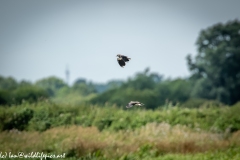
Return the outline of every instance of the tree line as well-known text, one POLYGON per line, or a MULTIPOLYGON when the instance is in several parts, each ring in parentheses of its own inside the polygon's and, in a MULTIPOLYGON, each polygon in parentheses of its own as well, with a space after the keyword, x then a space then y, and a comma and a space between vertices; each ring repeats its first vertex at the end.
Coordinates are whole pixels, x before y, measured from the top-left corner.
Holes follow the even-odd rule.
POLYGON ((128 101, 135 100, 139 100, 146 104, 146 108, 152 109, 169 104, 175 105, 176 104, 192 107, 198 107, 207 100, 224 103, 230 105, 234 104, 240 100, 240 22, 237 20, 226 22, 225 24, 219 23, 201 31, 196 41, 197 53, 195 57, 193 57, 189 54, 186 58, 187 64, 190 72, 190 76, 185 78, 167 79, 157 73, 151 73, 149 68, 147 68, 143 71, 138 73, 132 77, 125 81, 110 81, 105 84, 97 84, 81 78, 76 80, 72 86, 67 85, 62 79, 55 77, 50 77, 39 80, 34 83, 24 81, 18 82, 13 77, 4 77, 0 76, 0 104, 8 105, 21 103, 25 101, 32 103, 42 99, 50 98, 65 97, 70 94, 73 97, 87 97, 91 95, 86 101, 86 103, 97 104, 103 104, 107 103, 114 104, 118 106, 124 106, 128 101))

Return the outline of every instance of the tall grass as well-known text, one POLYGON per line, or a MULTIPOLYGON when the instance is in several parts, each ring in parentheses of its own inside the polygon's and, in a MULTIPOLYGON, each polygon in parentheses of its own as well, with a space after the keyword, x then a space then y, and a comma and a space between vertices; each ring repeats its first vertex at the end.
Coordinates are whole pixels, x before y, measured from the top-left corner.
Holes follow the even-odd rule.
POLYGON ((60 154, 66 153, 67 158, 95 159, 181 159, 215 159, 216 156, 219 159, 240 159, 240 118, 238 114, 240 113, 240 103, 230 107, 219 107, 209 106, 196 109, 182 108, 177 106, 173 106, 166 108, 160 108, 156 110, 148 110, 138 108, 124 109, 108 105, 100 106, 87 104, 77 105, 60 105, 46 101, 33 104, 24 103, 20 105, 12 105, 11 107, 3 106, 0 107, 0 152, 11 152, 16 153, 20 151, 27 153, 30 152, 39 152, 60 154))
POLYGON ((155 124, 155 123, 151 123, 132 131, 129 130, 116 132, 108 131, 99 132, 96 127, 86 127, 77 126, 59 127, 53 128, 43 132, 31 131, 19 131, 15 130, 0 132, 0 151, 10 151, 14 153, 21 151, 26 153, 31 152, 42 152, 59 154, 66 153, 67 157, 82 157, 99 152, 104 157, 109 159, 114 158, 118 158, 129 155, 142 156, 145 154, 151 157, 158 157, 163 155, 176 154, 193 154, 224 151, 232 147, 240 147, 240 131, 233 133, 228 139, 224 139, 221 134, 214 133, 203 131, 193 131, 193 130, 183 126, 175 126, 173 127, 166 123, 155 124))
POLYGON ((224 107, 206 107, 194 109, 184 108, 176 106, 165 109, 161 108, 154 110, 147 110, 138 108, 122 109, 115 106, 110 106, 107 104, 104 106, 100 106, 87 104, 77 105, 64 105, 56 104, 46 101, 48 102, 41 102, 33 104, 24 103, 20 105, 14 105, 10 107, 2 106, 0 108, 0 130, 6 130, 13 129, 34 131, 44 131, 53 127, 68 125, 78 125, 87 127, 90 126, 96 126, 100 131, 105 130, 110 130, 114 131, 134 129, 138 128, 152 122, 160 123, 165 122, 173 126, 176 125, 184 125, 197 130, 210 130, 214 132, 220 132, 224 133, 225 131, 232 132, 236 131, 240 129, 240 116, 237 114, 240 113, 240 103, 237 104, 231 107, 226 106, 224 107))

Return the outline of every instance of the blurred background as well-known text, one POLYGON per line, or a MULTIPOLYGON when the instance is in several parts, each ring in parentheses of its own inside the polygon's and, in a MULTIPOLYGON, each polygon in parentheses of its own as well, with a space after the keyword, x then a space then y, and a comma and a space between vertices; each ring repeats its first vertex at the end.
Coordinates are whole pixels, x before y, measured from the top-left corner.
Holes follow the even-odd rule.
POLYGON ((56 76, 66 81, 65 71, 69 69, 69 76, 68 83, 73 84, 76 79, 80 77, 99 83, 104 83, 110 80, 115 79, 125 80, 137 72, 141 71, 148 67, 153 71, 162 74, 166 77, 185 77, 189 76, 189 72, 185 58, 188 53, 195 55, 198 52, 195 43, 200 31, 220 22, 225 23, 231 20, 239 19, 239 0, 223 1, 218 2, 200 1, 195 2, 188 0, 177 2, 172 0, 168 1, 89 1, 66 1, 62 0, 58 1, 31 1, 27 0, 19 1, 13 1, 1 1, 0 52, 0 74, 3 76, 13 76, 17 81, 24 80, 34 82, 44 77, 52 76, 56 76), (116 54, 121 54, 129 56, 132 60, 125 69, 120 68, 116 62, 116 54))
MULTIPOLYGON (((175 1, 152 0, 146 1, 110 1, 106 0, 98 1, 72 0, 68 1, 62 0, 57 1, 4 0, 0 2, 0 107, 1 112, 0 137, 7 139, 0 151, 10 149, 17 152, 21 143, 12 146, 7 144, 14 143, 14 139, 4 134, 13 130, 19 132, 26 131, 27 136, 21 138, 23 142, 28 140, 32 141, 30 132, 64 132, 55 127, 70 125, 72 130, 80 133, 93 132, 92 135, 99 134, 103 141, 97 142, 101 145, 93 143, 84 143, 93 137, 81 137, 81 142, 65 142, 65 137, 60 145, 64 148, 49 145, 48 140, 38 146, 35 150, 47 152, 66 152, 69 157, 76 157, 87 156, 128 159, 131 151, 133 157, 143 159, 143 154, 151 152, 145 156, 152 158, 157 157, 163 153, 201 153, 207 151, 227 149, 234 144, 238 146, 229 152, 234 156, 239 151, 240 140, 235 138, 240 134, 240 119, 236 113, 240 113, 240 52, 240 1, 236 0, 206 1, 208 0, 194 1, 189 0, 175 1), (191 141, 186 139, 181 143, 172 137, 170 128, 177 125, 185 126, 192 131, 187 131, 182 128, 175 128, 176 134, 181 132, 182 136, 189 134, 193 134, 191 141), (116 137, 125 137, 125 131, 131 133, 133 139, 131 145, 126 143, 122 146, 116 137), (117 61, 116 54, 122 54, 131 58, 124 68, 120 67, 117 61), (140 109, 133 108, 126 110, 125 106, 131 100, 143 102, 145 106, 140 109), (198 141, 205 136, 205 132, 208 138, 215 137, 216 141, 212 142, 212 146, 205 142, 198 147, 198 141), (120 151, 111 157, 110 146, 120 146, 120 151), (153 144, 157 138, 167 134, 166 141, 153 144), (105 142, 104 137, 109 134, 101 131, 110 132, 113 142, 105 142), (196 136, 194 132, 202 130, 204 133, 196 136), (179 145, 175 149, 171 139, 179 145), (159 132, 165 127, 166 133, 159 132), (84 128, 74 128, 73 125, 80 126, 84 128), (150 142, 147 136, 153 137, 150 142), (128 146, 134 149, 128 151, 128 146), (134 139, 135 134, 138 138, 134 139)), ((32 145, 28 144, 24 151, 31 151, 32 145)))

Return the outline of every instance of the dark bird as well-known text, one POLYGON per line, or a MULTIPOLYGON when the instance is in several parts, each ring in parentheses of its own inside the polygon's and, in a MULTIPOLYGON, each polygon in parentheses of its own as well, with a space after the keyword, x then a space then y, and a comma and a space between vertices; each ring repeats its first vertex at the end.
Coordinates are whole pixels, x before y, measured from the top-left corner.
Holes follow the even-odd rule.
POLYGON ((144 104, 140 102, 136 101, 130 101, 126 107, 126 108, 130 108, 136 105, 139 106, 143 106, 144 104))
POLYGON ((129 58, 126 56, 119 54, 116 56, 118 57, 117 60, 119 64, 121 67, 125 66, 125 62, 127 62, 132 58, 129 58))

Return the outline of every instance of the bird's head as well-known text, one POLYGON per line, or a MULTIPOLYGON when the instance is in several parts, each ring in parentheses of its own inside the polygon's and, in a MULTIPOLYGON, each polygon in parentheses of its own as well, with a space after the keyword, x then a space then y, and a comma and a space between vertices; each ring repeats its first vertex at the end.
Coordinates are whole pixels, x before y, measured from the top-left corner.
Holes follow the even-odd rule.
POLYGON ((120 58, 122 56, 120 54, 116 54, 118 55, 116 56, 120 58))

